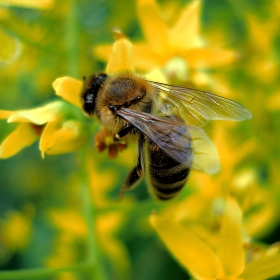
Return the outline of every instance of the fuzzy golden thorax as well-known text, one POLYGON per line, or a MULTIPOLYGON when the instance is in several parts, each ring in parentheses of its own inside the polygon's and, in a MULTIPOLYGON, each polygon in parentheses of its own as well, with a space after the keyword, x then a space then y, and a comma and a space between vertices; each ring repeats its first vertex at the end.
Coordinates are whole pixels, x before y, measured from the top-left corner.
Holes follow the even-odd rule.
POLYGON ((123 119, 116 115, 109 107, 113 105, 131 109, 137 111, 147 112, 150 113, 152 109, 152 105, 151 94, 153 94, 154 89, 142 78, 133 74, 127 73, 125 74, 108 76, 108 77, 102 85, 99 91, 98 96, 96 107, 100 120, 104 127, 113 133, 117 133, 127 122, 123 119))

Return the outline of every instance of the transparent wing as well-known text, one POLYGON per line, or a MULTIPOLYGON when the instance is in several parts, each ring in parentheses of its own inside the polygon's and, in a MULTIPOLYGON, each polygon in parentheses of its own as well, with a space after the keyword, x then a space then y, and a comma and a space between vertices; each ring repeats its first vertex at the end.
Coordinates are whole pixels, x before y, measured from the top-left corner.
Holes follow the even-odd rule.
POLYGON ((225 120, 240 121, 246 119, 250 119, 252 116, 250 112, 240 104, 229 99, 225 98, 206 92, 193 89, 148 81, 149 84, 156 88, 158 94, 154 96, 154 101, 158 109, 168 115, 172 114, 179 115, 190 124, 194 123, 203 124, 208 120, 225 120))
POLYGON ((123 108, 116 112, 121 117, 134 126, 145 135, 167 154, 174 159, 189 168, 211 174, 218 171, 220 166, 218 155, 216 148, 212 142, 201 128, 192 126, 187 126, 182 122, 169 118, 160 118, 144 112, 138 112, 128 109, 123 108))

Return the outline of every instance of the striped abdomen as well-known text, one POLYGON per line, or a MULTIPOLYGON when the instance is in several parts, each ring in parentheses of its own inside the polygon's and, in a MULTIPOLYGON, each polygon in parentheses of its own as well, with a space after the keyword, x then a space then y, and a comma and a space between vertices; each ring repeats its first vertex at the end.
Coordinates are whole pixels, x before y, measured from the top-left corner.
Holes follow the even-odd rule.
MULTIPOLYGON (((151 185, 153 194, 160 200, 167 200, 172 198, 178 194, 181 190, 187 181, 190 170, 191 169, 176 161, 169 156, 155 144, 152 141, 148 140, 148 150, 150 183, 151 185)), ((188 156, 191 158, 191 151, 188 156)))

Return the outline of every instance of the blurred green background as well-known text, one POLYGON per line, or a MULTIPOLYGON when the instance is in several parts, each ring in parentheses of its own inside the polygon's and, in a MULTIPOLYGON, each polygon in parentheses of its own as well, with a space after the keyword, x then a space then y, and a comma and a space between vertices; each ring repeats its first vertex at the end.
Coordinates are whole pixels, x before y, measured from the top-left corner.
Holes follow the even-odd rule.
MULTIPOLYGON (((59 98, 55 95, 51 84, 57 77, 70 76, 78 79, 105 69, 106 63, 96 59, 93 54, 93 48, 101 44, 113 44, 112 27, 118 27, 133 43, 144 39, 137 17, 135 1, 92 0, 53 1, 51 8, 41 9, 8 4, 0 0, 0 40, 3 45, 0 49, 0 109, 13 110, 32 108, 59 98)), ((209 44, 225 47, 240 53, 241 59, 229 69, 210 72, 213 76, 220 75, 234 91, 240 94, 239 99, 253 114, 253 119, 231 130, 232 136, 241 139, 254 139, 255 149, 246 160, 245 166, 255 171, 257 184, 274 196, 278 208, 280 193, 279 189, 280 137, 280 95, 279 87, 280 35, 279 28, 280 8, 276 1, 204 0, 201 14, 202 34, 209 44), (260 26, 250 25, 250 18, 256 19, 260 26)), ((13 157, 0 161, 0 270, 10 270, 63 265, 82 260, 87 244, 83 234, 71 238, 71 250, 58 253, 59 242, 67 244, 68 240, 58 241, 58 237, 62 230, 53 221, 51 210, 56 209, 80 212, 82 207, 78 178, 79 161, 76 153, 61 155, 47 156, 42 160, 37 142, 13 157)), ((107 180, 107 174, 114 174, 108 194, 113 203, 103 211, 116 211, 122 215, 120 226, 116 226, 115 235, 119 240, 125 264, 118 266, 118 261, 103 253, 101 261, 108 275, 108 279, 188 279, 188 274, 170 255, 148 224, 148 218, 154 206, 153 199, 148 195, 144 180, 134 192, 126 195, 133 198, 133 204, 116 206, 114 202, 125 175, 131 166, 125 162, 125 156, 110 160, 105 152, 92 159, 98 173, 106 175, 98 180, 107 180)), ((189 1, 173 1, 163 0, 158 2, 170 21, 174 20, 178 11, 189 1)), ((272 244, 280 239, 279 213, 269 231, 260 236, 258 241, 272 244)), ((7 124, 5 120, 0 120, 0 138, 1 142, 16 127, 12 124, 7 124)), ((41 279, 87 279, 84 273, 47 276, 41 279)))

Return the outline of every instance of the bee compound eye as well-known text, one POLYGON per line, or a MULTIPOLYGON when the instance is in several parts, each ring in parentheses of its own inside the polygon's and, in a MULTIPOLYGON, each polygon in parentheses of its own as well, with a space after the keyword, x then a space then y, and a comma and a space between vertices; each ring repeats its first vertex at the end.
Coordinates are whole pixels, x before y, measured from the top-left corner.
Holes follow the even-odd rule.
POLYGON ((90 93, 89 93, 85 95, 85 101, 84 99, 85 103, 89 103, 90 104, 94 102, 94 95, 90 93))
POLYGON ((95 99, 94 94, 90 93, 86 93, 82 96, 83 104, 83 108, 86 114, 87 113, 89 115, 93 115, 95 110, 95 99))

